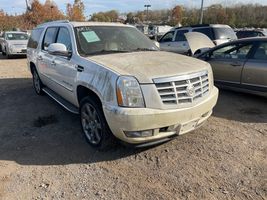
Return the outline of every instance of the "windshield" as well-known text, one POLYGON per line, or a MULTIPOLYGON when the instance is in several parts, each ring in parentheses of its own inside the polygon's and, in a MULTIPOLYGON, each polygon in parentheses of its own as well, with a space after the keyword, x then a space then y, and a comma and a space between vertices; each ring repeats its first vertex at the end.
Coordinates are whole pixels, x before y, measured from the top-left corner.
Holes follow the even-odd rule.
POLYGON ((214 30, 215 38, 220 39, 236 40, 237 38, 237 37, 234 31, 232 31, 234 30, 230 28, 226 28, 220 27, 222 28, 214 28, 214 30))
POLYGON ((143 34, 135 28, 131 27, 107 26, 84 26, 80 27, 76 27, 75 30, 76 37, 78 50, 81 55, 92 55, 99 54, 116 53, 138 51, 154 51, 159 50, 154 43, 150 40, 143 34))
POLYGON ((23 33, 7 33, 6 36, 6 40, 28 40, 28 35, 23 33))

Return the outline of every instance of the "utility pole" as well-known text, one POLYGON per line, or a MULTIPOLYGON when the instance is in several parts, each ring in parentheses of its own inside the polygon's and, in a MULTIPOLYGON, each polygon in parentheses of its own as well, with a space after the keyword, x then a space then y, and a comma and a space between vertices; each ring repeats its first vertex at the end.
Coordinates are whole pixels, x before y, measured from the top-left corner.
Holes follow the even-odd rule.
POLYGON ((28 0, 25 0, 26 4, 26 10, 27 12, 32 10, 31 9, 31 8, 28 2, 28 0))
POLYGON ((149 8, 152 6, 148 4, 143 6, 145 7, 147 11, 146 10, 147 15, 146 13, 146 19, 148 22, 148 18, 149 8))
POLYGON ((202 24, 203 23, 203 19, 204 5, 204 0, 201 0, 201 7, 200 18, 200 22, 198 23, 202 24))

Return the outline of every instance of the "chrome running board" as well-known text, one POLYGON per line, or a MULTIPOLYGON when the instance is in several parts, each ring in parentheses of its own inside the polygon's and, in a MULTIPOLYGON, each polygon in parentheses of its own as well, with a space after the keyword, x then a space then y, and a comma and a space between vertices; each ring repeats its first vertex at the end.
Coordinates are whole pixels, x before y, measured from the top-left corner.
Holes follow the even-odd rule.
POLYGON ((79 114, 79 109, 75 106, 69 102, 64 99, 60 96, 50 89, 46 87, 41 89, 49 96, 53 99, 64 108, 68 111, 75 114, 79 114))

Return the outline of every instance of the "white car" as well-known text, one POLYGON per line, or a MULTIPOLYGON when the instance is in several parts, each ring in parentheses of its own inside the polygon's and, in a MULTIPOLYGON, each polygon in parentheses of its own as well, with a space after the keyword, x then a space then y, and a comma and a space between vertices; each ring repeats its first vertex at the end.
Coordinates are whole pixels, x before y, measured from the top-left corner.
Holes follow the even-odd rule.
POLYGON ((111 138, 117 138, 126 143, 133 144, 140 147, 170 140, 172 137, 186 133, 200 127, 210 116, 218 98, 218 89, 214 87, 212 70, 209 64, 194 58, 166 52, 159 51, 158 47, 142 33, 132 26, 114 23, 79 22, 57 21, 41 25, 32 31, 27 50, 28 66, 33 76, 33 84, 37 94, 46 93, 68 110, 80 115, 82 131, 90 145, 99 148, 105 148, 114 142, 111 138))
POLYGON ((182 27, 174 28, 163 36, 159 41, 161 50, 173 52, 183 54, 188 54, 190 49, 190 48, 187 41, 185 37, 185 33, 192 32, 199 32, 204 34, 210 38, 214 43, 216 45, 217 45, 237 39, 237 37, 234 31, 231 27, 227 25, 215 24, 211 24, 209 25, 198 25, 187 27, 182 27))
POLYGON ((8 32, 4 32, 3 36, 0 40, 0 42, 2 53, 3 55, 8 57, 8 58, 14 55, 24 55, 26 56, 27 45, 29 36, 28 35, 27 33, 15 31, 10 31, 8 32))

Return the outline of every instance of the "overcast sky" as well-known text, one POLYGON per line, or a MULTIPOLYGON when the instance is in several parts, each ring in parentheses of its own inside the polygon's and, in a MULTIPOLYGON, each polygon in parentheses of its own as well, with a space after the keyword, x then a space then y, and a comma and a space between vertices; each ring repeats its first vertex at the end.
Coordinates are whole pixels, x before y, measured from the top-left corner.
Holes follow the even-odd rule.
MULTIPOLYGON (((132 11, 143 10, 145 4, 149 4, 152 6, 151 9, 159 9, 170 8, 177 4, 186 6, 187 7, 200 7, 201 0, 83 0, 86 10, 86 17, 93 13, 101 11, 105 11, 113 9, 117 10, 120 12, 125 12, 132 11)), ((2 9, 10 14, 18 13, 19 14, 25 11, 25 0, 0 0, 0 9, 2 9)), ((244 4, 247 3, 257 3, 267 5, 267 0, 204 0, 205 7, 211 4, 217 3, 221 3, 227 5, 236 4, 239 2, 244 4)), ((75 0, 53 0, 59 7, 61 11, 65 12, 67 3, 70 2, 72 3, 75 0)), ((45 0, 40 0, 41 3, 45 2, 45 0)))

